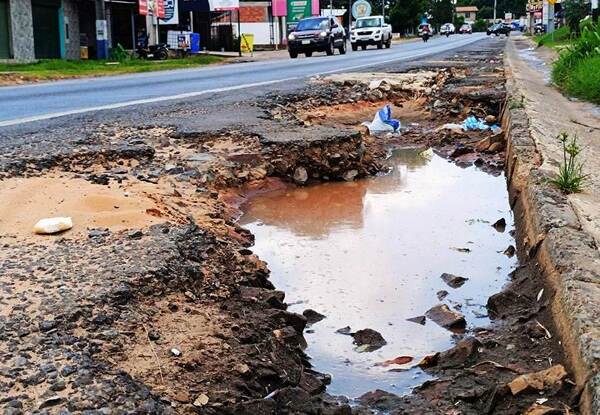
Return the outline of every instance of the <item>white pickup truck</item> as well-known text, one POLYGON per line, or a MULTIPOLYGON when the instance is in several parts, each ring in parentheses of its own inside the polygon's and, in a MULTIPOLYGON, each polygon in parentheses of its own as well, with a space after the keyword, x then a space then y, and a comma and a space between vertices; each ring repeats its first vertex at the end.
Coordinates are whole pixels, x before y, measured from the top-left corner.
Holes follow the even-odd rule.
POLYGON ((392 39, 392 30, 390 25, 385 23, 382 16, 371 16, 367 17, 362 17, 357 19, 353 28, 352 27, 350 38, 352 50, 356 51, 359 46, 364 50, 366 49, 367 45, 376 45, 380 50, 385 44, 386 48, 390 48, 392 39))

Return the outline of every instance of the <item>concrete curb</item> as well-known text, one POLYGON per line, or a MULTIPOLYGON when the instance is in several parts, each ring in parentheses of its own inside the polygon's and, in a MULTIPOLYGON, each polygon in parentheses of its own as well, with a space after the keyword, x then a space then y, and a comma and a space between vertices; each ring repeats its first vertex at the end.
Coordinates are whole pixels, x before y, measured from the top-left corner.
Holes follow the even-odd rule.
POLYGON ((582 414, 600 415, 600 273, 600 255, 594 239, 582 230, 581 224, 567 197, 554 187, 547 183, 549 172, 538 169, 544 156, 537 148, 536 132, 529 127, 532 117, 540 117, 539 113, 517 104, 524 87, 512 74, 515 58, 511 53, 505 53, 505 67, 507 75, 507 90, 508 102, 503 112, 502 121, 506 132, 507 148, 506 173, 511 205, 515 213, 515 220, 521 224, 519 231, 520 252, 534 260, 545 280, 545 296, 550 299, 551 311, 569 363, 576 382, 581 391, 580 408, 582 414))

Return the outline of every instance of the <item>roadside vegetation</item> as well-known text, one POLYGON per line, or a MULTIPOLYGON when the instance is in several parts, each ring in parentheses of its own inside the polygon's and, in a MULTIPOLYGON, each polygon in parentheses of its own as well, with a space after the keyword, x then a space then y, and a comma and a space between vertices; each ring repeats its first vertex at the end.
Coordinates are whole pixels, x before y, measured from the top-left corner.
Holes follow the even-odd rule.
POLYGON ((561 50, 559 58, 554 62, 552 72, 552 78, 556 85, 571 95, 600 105, 600 24, 592 25, 591 23, 582 25, 580 36, 574 38, 570 43, 561 50))
POLYGON ((559 174, 557 178, 550 180, 550 182, 560 188, 563 192, 568 194, 581 192, 584 183, 587 177, 583 173, 583 163, 579 161, 579 156, 582 150, 577 143, 577 136, 570 137, 568 133, 563 132, 556 137, 562 145, 563 151, 563 162, 560 166, 559 170, 559 174))
POLYGON ((18 77, 33 80, 46 80, 90 76, 96 76, 143 72, 193 67, 221 62, 223 58, 207 55, 202 55, 178 59, 171 59, 163 61, 158 61, 135 59, 115 59, 114 61, 90 60, 73 61, 57 59, 43 60, 34 63, 20 64, 0 64, 0 84, 3 77, 11 78, 18 77))

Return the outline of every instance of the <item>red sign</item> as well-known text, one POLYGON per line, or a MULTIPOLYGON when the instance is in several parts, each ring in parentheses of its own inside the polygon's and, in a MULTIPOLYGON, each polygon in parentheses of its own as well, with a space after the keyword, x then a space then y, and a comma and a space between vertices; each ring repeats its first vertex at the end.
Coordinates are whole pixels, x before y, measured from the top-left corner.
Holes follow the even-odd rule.
POLYGON ((164 0, 155 0, 156 6, 156 16, 159 18, 164 18, 165 16, 165 11, 164 0))
POLYGON ((139 0, 139 14, 142 15, 147 15, 148 13, 148 1, 146 0, 139 0))
POLYGON ((147 15, 148 13, 148 0, 139 0, 139 14, 142 15, 147 15))

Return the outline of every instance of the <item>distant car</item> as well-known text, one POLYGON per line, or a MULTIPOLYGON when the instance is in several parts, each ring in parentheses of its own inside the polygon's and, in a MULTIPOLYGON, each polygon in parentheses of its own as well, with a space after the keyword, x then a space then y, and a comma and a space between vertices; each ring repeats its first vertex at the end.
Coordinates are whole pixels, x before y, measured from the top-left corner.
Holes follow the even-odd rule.
POLYGON ((451 23, 447 23, 443 25, 442 25, 440 29, 440 35, 445 35, 447 36, 451 34, 455 33, 455 26, 451 23))
POLYGON ((386 48, 390 48, 392 39, 392 30, 390 25, 385 23, 383 16, 370 16, 368 17, 361 17, 356 20, 354 27, 351 31, 350 36, 351 46, 353 51, 357 50, 359 46, 364 50, 366 49, 367 45, 376 45, 380 50, 385 45, 386 48))
POLYGON ((509 36, 509 35, 512 30, 512 29, 511 25, 504 23, 498 23, 491 26, 487 29, 487 34, 488 36, 492 34, 498 36, 502 34, 506 35, 504 36, 509 36))
POLYGON ((459 33, 462 34, 472 34, 472 26, 469 24, 463 24, 459 29, 459 33))
POLYGON ((534 26, 534 34, 543 34, 546 32, 545 27, 542 23, 536 23, 534 26))
POLYGON ((424 23, 418 26, 418 35, 421 36, 422 36, 424 32, 428 32, 432 36, 435 32, 434 28, 429 24, 428 23, 424 23))
POLYGON ((310 57, 316 51, 326 52, 327 55, 333 55, 336 48, 339 50, 340 54, 346 54, 346 37, 345 30, 331 17, 312 17, 300 20, 293 32, 288 35, 288 51, 291 59, 296 59, 299 53, 304 53, 306 57, 310 57))

